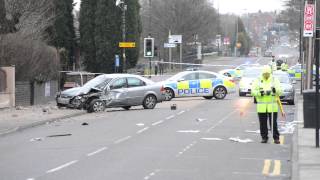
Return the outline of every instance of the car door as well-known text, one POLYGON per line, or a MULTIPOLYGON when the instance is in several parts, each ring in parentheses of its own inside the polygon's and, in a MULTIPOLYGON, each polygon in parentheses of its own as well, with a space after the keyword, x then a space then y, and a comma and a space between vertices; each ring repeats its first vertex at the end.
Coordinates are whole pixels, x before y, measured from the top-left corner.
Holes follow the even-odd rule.
POLYGON ((109 86, 109 90, 107 93, 107 106, 122 106, 127 104, 127 94, 128 90, 127 85, 127 79, 125 78, 117 78, 112 81, 109 86))
POLYGON ((197 92, 196 92, 199 87, 198 72, 192 72, 180 77, 182 78, 178 80, 177 85, 178 93, 175 95, 178 95, 178 97, 186 97, 197 96, 197 92))
POLYGON ((145 91, 146 83, 138 78, 134 77, 127 77, 128 88, 127 95, 127 99, 128 105, 140 105, 142 104, 145 93, 145 91))
POLYGON ((200 86, 198 92, 199 96, 212 96, 213 94, 213 83, 217 76, 213 74, 202 72, 200 72, 199 75, 199 82, 200 86))

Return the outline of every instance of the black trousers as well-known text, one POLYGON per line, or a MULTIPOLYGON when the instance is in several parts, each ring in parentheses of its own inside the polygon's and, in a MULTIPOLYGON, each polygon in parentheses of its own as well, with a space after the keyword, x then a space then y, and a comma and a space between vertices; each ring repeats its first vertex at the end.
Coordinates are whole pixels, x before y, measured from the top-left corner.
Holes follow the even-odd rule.
MULTIPOLYGON (((270 123, 271 121, 272 115, 271 113, 258 113, 259 120, 260 126, 260 132, 262 139, 268 139, 268 118, 270 123)), ((273 115, 273 139, 275 140, 279 140, 279 134, 277 120, 277 112, 274 112, 273 115)), ((271 127, 271 122, 270 124, 271 127)))

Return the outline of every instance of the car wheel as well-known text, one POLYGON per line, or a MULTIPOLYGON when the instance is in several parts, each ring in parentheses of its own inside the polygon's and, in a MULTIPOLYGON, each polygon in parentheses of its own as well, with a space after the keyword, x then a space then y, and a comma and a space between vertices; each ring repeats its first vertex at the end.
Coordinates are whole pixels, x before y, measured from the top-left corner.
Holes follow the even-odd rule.
POLYGON ((218 99, 224 99, 226 97, 227 93, 227 92, 226 88, 222 86, 219 86, 215 88, 214 93, 213 93, 215 98, 218 99))
POLYGON ((291 105, 295 105, 295 103, 294 99, 287 102, 289 103, 287 104, 291 105))
POLYGON ((105 109, 105 105, 103 101, 99 99, 95 99, 91 101, 89 107, 87 111, 88 113, 97 112, 103 112, 105 109))
POLYGON ((122 107, 123 109, 128 110, 132 107, 130 106, 126 106, 122 107))
POLYGON ((212 96, 202 96, 206 99, 212 99, 214 97, 212 96))
POLYGON ((155 105, 156 107, 157 101, 157 100, 155 96, 153 95, 147 95, 144 100, 143 103, 144 110, 145 109, 154 109, 155 105))
POLYGON ((165 101, 171 101, 174 96, 174 94, 173 90, 169 88, 165 88, 165 101))

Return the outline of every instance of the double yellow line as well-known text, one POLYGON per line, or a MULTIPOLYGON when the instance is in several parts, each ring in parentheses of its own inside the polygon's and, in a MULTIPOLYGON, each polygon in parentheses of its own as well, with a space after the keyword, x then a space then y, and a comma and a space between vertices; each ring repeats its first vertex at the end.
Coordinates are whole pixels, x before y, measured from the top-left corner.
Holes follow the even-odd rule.
POLYGON ((263 175, 268 176, 279 176, 281 172, 281 161, 279 160, 274 160, 266 159, 265 161, 264 159, 264 164, 262 172, 263 175), (273 165, 273 170, 272 172, 270 171, 271 169, 272 162, 274 162, 273 165))

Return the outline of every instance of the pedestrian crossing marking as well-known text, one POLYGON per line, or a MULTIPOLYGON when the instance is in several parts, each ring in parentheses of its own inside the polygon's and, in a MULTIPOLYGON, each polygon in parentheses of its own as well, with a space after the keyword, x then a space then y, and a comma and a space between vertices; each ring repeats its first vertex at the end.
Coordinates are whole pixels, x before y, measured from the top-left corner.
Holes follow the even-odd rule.
POLYGON ((264 159, 264 166, 262 172, 263 175, 268 175, 269 171, 270 171, 271 161, 270 159, 266 159, 265 161, 264 159))
POLYGON ((274 160, 274 167, 273 171, 271 175, 274 176, 279 176, 281 171, 281 161, 279 160, 274 160))
POLYGON ((265 176, 280 176, 281 172, 281 161, 279 160, 275 160, 265 159, 264 161, 264 165, 262 170, 262 174, 265 176), (270 167, 273 167, 272 173, 271 170, 272 168, 270 167))
POLYGON ((282 135, 280 135, 280 144, 283 145, 284 143, 284 136, 282 135))

